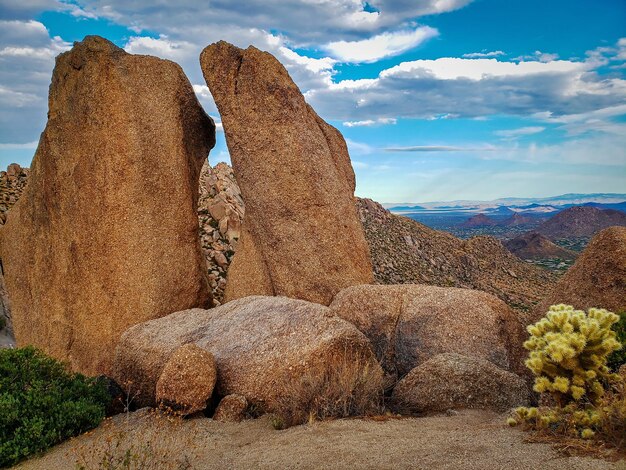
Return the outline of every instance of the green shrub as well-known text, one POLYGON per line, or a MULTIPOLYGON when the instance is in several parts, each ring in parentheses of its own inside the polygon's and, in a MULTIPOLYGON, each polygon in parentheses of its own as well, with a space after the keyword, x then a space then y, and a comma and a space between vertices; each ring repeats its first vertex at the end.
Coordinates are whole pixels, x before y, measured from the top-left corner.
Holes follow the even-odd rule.
POLYGON ((95 427, 104 419, 106 405, 110 399, 105 387, 94 379, 82 375, 69 372, 65 365, 47 356, 42 352, 32 347, 0 350, 0 467, 10 466, 28 456, 42 451, 68 438, 79 434, 95 427))
POLYGON ((617 313, 620 317, 619 321, 612 326, 616 334, 616 339, 625 346, 620 350, 614 351, 608 359, 607 365, 612 371, 617 372, 621 365, 626 364, 626 312, 617 313))

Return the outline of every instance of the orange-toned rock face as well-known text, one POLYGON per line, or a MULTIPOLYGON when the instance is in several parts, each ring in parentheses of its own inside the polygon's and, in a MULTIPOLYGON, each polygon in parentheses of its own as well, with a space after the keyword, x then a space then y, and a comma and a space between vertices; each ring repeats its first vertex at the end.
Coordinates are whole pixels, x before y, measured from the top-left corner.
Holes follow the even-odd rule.
POLYGON ((337 130, 323 121, 306 102, 282 65, 272 56, 253 47, 243 50, 224 42, 209 45, 201 54, 201 64, 205 78, 220 112, 234 169, 246 206, 246 213, 236 254, 229 269, 226 290, 226 300, 252 295, 279 295, 302 299, 328 305, 335 293, 344 287, 374 282, 369 252, 355 208, 353 196, 355 181, 345 141, 337 130))
POLYGON ((575 263, 561 278, 554 288, 534 310, 534 321, 538 320, 546 314, 551 305, 562 304, 572 305, 574 308, 586 310, 592 307, 603 308, 615 312, 626 311, 626 227, 615 226, 603 230, 594 237, 575 263))
POLYGON ((29 183, 18 203, 9 211, 0 246, 5 277, 11 301, 14 330, 18 345, 34 344, 57 358, 69 361, 74 369, 88 374, 109 373, 117 339, 129 326, 183 309, 209 304, 210 299, 198 237, 198 220, 195 210, 200 169, 215 141, 214 124, 201 107, 179 65, 152 57, 128 54, 103 38, 91 36, 58 57, 50 88, 48 121, 32 164, 29 183))

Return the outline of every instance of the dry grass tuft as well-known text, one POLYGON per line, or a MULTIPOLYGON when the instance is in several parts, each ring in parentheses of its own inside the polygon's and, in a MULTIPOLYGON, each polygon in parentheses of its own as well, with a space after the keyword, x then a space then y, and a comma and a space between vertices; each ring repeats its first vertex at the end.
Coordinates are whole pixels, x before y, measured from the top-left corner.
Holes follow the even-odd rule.
POLYGON ((272 424, 278 429, 294 425, 315 422, 313 421, 353 416, 363 416, 381 413, 384 388, 381 367, 370 357, 344 349, 342 353, 337 354, 325 363, 310 365, 299 373, 291 375, 285 382, 288 390, 278 398, 276 403, 272 406, 273 412, 272 424))

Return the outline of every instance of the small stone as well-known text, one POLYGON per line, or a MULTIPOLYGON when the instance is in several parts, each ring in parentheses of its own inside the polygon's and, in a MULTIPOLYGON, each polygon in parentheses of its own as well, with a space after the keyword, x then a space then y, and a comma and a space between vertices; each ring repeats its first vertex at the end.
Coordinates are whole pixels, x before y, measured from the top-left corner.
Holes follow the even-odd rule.
POLYGON ((227 259, 223 253, 217 250, 214 254, 214 258, 216 262, 220 268, 225 269, 227 268, 229 263, 227 259))
POLYGON ((220 402, 213 417, 213 420, 221 422, 240 422, 245 418, 245 414, 248 404, 247 400, 244 396, 236 394, 231 394, 224 397, 220 402))

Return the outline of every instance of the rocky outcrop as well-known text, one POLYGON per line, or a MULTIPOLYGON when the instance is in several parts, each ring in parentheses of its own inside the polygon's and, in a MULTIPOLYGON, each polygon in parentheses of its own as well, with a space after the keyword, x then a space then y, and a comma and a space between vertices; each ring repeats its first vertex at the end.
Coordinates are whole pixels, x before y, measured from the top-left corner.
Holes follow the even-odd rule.
POLYGON ((603 308, 615 312, 626 312, 626 227, 611 227, 602 231, 594 237, 575 263, 562 277, 553 289, 537 307, 534 312, 534 321, 544 316, 551 305, 562 304, 572 305, 577 309, 585 310, 592 307, 603 308))
POLYGON ((88 374, 111 373, 112 356, 119 337, 130 325, 186 308, 209 305, 210 297, 199 239, 196 209, 200 168, 214 142, 214 125, 199 104, 189 82, 177 64, 152 57, 128 54, 105 39, 90 36, 57 58, 50 89, 48 122, 32 164, 28 184, 18 203, 9 211, 6 225, 2 228, 0 249, 12 310, 13 325, 18 345, 34 344, 58 359, 67 360, 74 369, 88 374))
POLYGON ((27 183, 30 170, 27 168, 23 168, 16 163, 13 163, 8 166, 6 171, 0 171, 0 225, 3 225, 6 221, 7 212, 19 199, 27 183))
POLYGON ((468 408, 490 409, 501 412, 520 405, 527 405, 530 400, 529 388, 523 379, 515 374, 501 369, 488 360, 457 354, 441 354, 435 356, 414 369, 395 386, 391 399, 391 407, 402 413, 418 413, 444 411, 451 409, 468 408))
POLYGON ((518 373, 524 373, 522 360, 525 355, 522 345, 525 335, 523 328, 516 316, 502 301, 486 293, 467 289, 445 288, 421 285, 370 286, 364 285, 347 288, 338 293, 330 307, 336 315, 352 323, 370 339, 374 350, 387 376, 387 383, 393 383, 419 365, 440 353, 456 353, 488 360, 497 366, 518 373))
POLYGON ((371 253, 376 282, 380 284, 425 284, 446 287, 457 287, 481 290, 495 295, 517 311, 522 321, 528 324, 533 307, 545 296, 545 292, 555 283, 556 278, 551 272, 527 264, 512 254, 497 240, 492 237, 482 236, 463 241, 447 233, 435 230, 408 218, 391 214, 379 204, 369 199, 358 199, 357 204, 371 253))
POLYGON ((156 401, 162 406, 183 415, 191 414, 205 409, 208 401, 212 394, 216 383, 217 371, 215 360, 212 354, 192 343, 188 343, 178 348, 170 357, 165 365, 156 385, 156 401))
POLYGON ((153 405, 155 399, 154 392, 156 383, 172 353, 184 344, 192 343, 212 353, 217 363, 218 375, 216 388, 217 398, 233 394, 243 395, 250 405, 267 412, 306 413, 312 405, 326 400, 364 402, 375 399, 380 390, 382 371, 371 349, 368 339, 351 324, 333 315, 328 307, 299 300, 277 297, 252 296, 230 302, 210 310, 194 309, 179 312, 134 326, 124 333, 117 348, 114 372, 114 377, 120 384, 133 383, 139 405, 153 405))
POLYGON ((505 242, 504 245, 511 253, 522 259, 535 259, 558 258, 568 260, 572 260, 576 258, 576 253, 570 250, 565 249, 557 245, 544 236, 536 232, 527 232, 512 239, 505 242))
POLYGON ((275 295, 303 299, 327 305, 342 287, 373 282, 370 257, 354 205, 355 180, 345 141, 339 132, 321 119, 307 103, 283 66, 272 56, 253 47, 243 50, 224 42, 209 45, 201 54, 202 70, 220 113, 233 166, 246 206, 246 215, 236 253, 228 274, 226 292, 227 300, 253 295, 275 295))
POLYGON ((209 282, 216 305, 222 304, 226 282, 226 273, 235 252, 241 233, 241 229, 244 213, 244 206, 239 187, 236 181, 231 167, 224 163, 219 163, 212 168, 206 161, 200 175, 198 214, 202 247, 207 261, 209 282))

